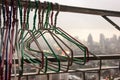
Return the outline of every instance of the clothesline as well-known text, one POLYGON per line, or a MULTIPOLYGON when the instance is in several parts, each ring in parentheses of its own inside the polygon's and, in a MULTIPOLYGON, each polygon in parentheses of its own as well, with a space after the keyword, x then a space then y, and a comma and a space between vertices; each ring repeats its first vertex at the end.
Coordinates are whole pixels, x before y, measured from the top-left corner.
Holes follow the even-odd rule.
MULTIPOLYGON (((89 8, 77 7, 70 6, 64 5, 60 5, 60 11, 64 12, 68 12, 79 13, 89 14, 96 15, 105 16, 109 16, 120 17, 120 11, 115 11, 107 10, 93 9, 89 8)), ((34 8, 35 8, 35 2, 33 1, 31 1, 31 5, 32 3, 31 7, 34 8)), ((21 1, 21 5, 24 6, 24 3, 25 5, 27 1, 21 1)), ((54 4, 54 10, 57 10, 57 5, 54 4)), ((3 0, 0 0, 0 6, 2 2, 2 1, 3 0)), ((41 3, 41 4, 43 8, 44 3, 41 3)), ((16 3, 16 5, 17 5, 17 4, 16 3)))

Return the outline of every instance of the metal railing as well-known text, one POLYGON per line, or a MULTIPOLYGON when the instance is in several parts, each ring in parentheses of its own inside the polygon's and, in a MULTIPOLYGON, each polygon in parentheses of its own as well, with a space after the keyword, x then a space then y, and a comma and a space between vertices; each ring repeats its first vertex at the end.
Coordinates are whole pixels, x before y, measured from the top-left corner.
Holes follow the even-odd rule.
MULTIPOLYGON (((99 60, 99 64, 100 63, 98 67, 96 68, 83 68, 74 70, 70 69, 68 72, 64 72, 60 71, 59 73, 53 72, 55 71, 50 71, 46 73, 40 72, 41 73, 34 72, 36 73, 29 73, 31 72, 25 73, 23 73, 23 76, 27 78, 25 79, 28 80, 29 75, 30 76, 43 75, 47 75, 48 79, 49 80, 49 75, 52 74, 57 74, 66 73, 70 73, 81 72, 83 75, 83 80, 86 80, 85 74, 88 73, 97 73, 99 77, 98 76, 99 80, 101 80, 101 71, 104 70, 115 69, 119 69, 120 71, 120 64, 116 66, 104 66, 102 65, 102 61, 107 60, 119 60, 120 58, 120 54, 116 54, 106 55, 97 55, 97 56, 92 54, 92 55, 89 56, 91 57, 87 58, 92 61, 93 60, 94 61, 98 60, 97 61, 99 60)), ((54 61, 56 61, 54 59, 56 58, 49 58, 49 60, 54 61)), ((82 56, 78 56, 75 58, 84 58, 82 56)), ((16 59, 15 61, 17 65, 18 60, 16 59)), ((15 75, 15 73, 14 75, 13 73, 11 76, 14 77, 15 75)), ((16 75, 17 76, 19 76, 19 74, 16 74, 16 75)), ((26 59, 25 61, 27 61, 26 59)))
MULTIPOLYGON (((114 26, 116 26, 111 20, 107 20, 109 19, 105 17, 108 16, 120 17, 120 12, 118 11, 101 10, 97 9, 93 9, 87 8, 77 7, 62 5, 60 5, 60 11, 65 12, 81 13, 86 14, 98 15, 103 17, 104 18, 114 26)), ((118 66, 110 67, 102 67, 102 61, 105 60, 120 59, 120 54, 118 54, 110 55, 112 54, 108 55, 97 55, 97 56, 93 54, 87 59, 92 60, 97 60, 101 61, 98 63, 100 63, 99 68, 90 68, 82 69, 74 70, 70 70, 66 73, 80 72, 83 72, 83 77, 84 77, 83 79, 85 80, 85 73, 88 72, 93 71, 97 71, 97 72, 99 76, 99 80, 100 80, 101 70, 110 69, 120 69, 120 62, 118 66)), ((28 79, 28 76, 38 75, 42 75, 45 73, 38 73, 40 74, 36 73, 24 73, 23 76, 26 76, 26 80, 28 79)), ((49 80, 49 73, 50 74, 58 74, 60 73, 49 72, 47 73, 46 73, 48 76, 48 80, 49 80)), ((32 5, 30 6, 33 8, 35 8, 35 2, 31 2, 32 5)), ((54 10, 57 10, 57 5, 54 4, 54 10)), ((27 2, 25 1, 20 1, 22 2, 22 6, 25 6, 23 5, 27 2)), ((80 56, 76 56, 76 58, 78 58, 82 59, 84 57, 80 56)), ((50 61, 55 61, 54 59, 56 58, 49 58, 50 61)), ((15 63, 18 64, 18 60, 16 58, 15 63)), ((0 0, 0 8, 1 6, 2 0, 0 0)), ((44 4, 45 3, 41 3, 43 7, 44 4)), ((120 27, 118 26, 117 26, 118 30, 120 27)), ((13 73, 11 76, 15 76, 13 73)), ((59 72, 61 73, 65 73, 66 72, 59 72)), ((17 76, 19 75, 17 74, 16 74, 17 76)), ((27 61, 26 59, 25 61, 27 61)), ((17 4, 16 5, 17 7, 17 4)))

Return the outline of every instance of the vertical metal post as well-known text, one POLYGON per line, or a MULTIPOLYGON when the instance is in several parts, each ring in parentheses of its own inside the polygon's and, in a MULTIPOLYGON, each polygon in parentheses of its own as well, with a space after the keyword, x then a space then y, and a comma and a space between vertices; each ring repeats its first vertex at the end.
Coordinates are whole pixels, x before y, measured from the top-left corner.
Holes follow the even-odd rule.
POLYGON ((85 72, 83 72, 83 80, 86 80, 85 76, 85 72))
POLYGON ((119 72, 120 70, 120 60, 119 62, 119 72))
POLYGON ((100 58, 100 64, 98 74, 99 78, 98 76, 99 80, 101 79, 101 70, 102 64, 102 60, 100 58))
POLYGON ((48 73, 47 76, 47 80, 50 80, 49 75, 48 73))
POLYGON ((26 76, 26 80, 29 80, 28 77, 29 76, 26 76))

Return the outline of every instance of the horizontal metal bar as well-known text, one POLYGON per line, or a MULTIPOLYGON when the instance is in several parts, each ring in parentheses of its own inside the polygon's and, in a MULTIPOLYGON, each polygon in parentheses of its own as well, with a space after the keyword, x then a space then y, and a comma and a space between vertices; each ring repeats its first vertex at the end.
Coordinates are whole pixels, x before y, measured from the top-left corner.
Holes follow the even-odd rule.
MULTIPOLYGON (((120 59, 120 54, 110 54, 106 55, 96 55, 96 57, 92 55, 91 54, 88 58, 88 60, 101 60, 99 59, 104 60, 109 60, 116 59, 120 59)), ((48 60, 54 62, 57 60, 53 57, 49 57, 48 60)), ((76 58, 81 59, 85 58, 82 56, 73 56, 76 58)), ((18 59, 15 59, 15 63, 18 64, 18 59)), ((24 59, 24 61, 29 63, 30 62, 26 59, 24 59)), ((62 62, 65 62, 67 60, 62 60, 62 62)), ((40 60, 37 59, 33 59, 38 61, 40 60)))
MULTIPOLYGON (((96 55, 96 57, 92 55, 91 54, 88 58, 88 60, 101 60, 99 59, 103 60, 107 60, 116 59, 120 59, 120 54, 110 54, 106 55, 96 55)), ((81 59, 85 58, 82 56, 73 56, 76 58, 81 59)), ((50 61, 55 61, 55 58, 49 58, 50 61)))
MULTIPOLYGON (((120 12, 118 11, 102 10, 98 9, 85 8, 81 7, 77 7, 62 5, 60 5, 60 11, 64 12, 68 12, 79 13, 90 14, 95 15, 108 16, 120 17, 120 12)), ((35 1, 31 1, 31 7, 34 8, 36 7, 35 1)), ((24 6, 27 2, 28 1, 21 1, 21 5, 24 6)), ((53 10, 54 8, 54 10, 58 10, 58 7, 55 3, 54 6, 53 10)), ((45 4, 43 3, 41 3, 42 8, 45 4)), ((0 0, 0 5, 2 2, 2 0, 0 0)), ((16 2, 16 6, 19 6, 17 4, 16 2)))
MULTIPOLYGON (((53 74, 67 73, 81 72, 86 72, 93 71, 99 71, 99 68, 86 68, 84 69, 80 69, 74 70, 70 70, 67 72, 60 71, 59 73, 53 72, 55 71, 50 71, 46 73, 44 73, 40 72, 39 74, 35 72, 33 73, 29 73, 31 72, 27 73, 23 73, 22 77, 23 76, 27 76, 40 75, 53 74)), ((118 66, 109 66, 105 67, 105 66, 101 68, 101 70, 105 70, 114 69, 118 69, 118 66)), ((15 73, 14 75, 13 73, 11 76, 14 77, 15 75, 15 73)), ((19 76, 19 74, 16 74, 16 75, 17 76, 19 76)), ((90 72, 90 73, 91 73, 92 72, 90 72)), ((93 72, 93 73, 94 73, 95 72, 93 72)))

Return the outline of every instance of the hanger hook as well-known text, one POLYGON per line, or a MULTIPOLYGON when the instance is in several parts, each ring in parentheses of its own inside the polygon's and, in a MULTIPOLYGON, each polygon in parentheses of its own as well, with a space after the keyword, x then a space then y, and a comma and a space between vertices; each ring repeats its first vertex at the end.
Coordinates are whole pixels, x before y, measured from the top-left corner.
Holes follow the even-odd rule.
POLYGON ((38 13, 38 28, 39 30, 42 26, 41 13, 42 8, 40 0, 39 2, 38 13))
POLYGON ((56 2, 57 8, 57 13, 55 15, 54 27, 55 28, 57 23, 57 19, 60 9, 60 5, 57 3, 56 2))

